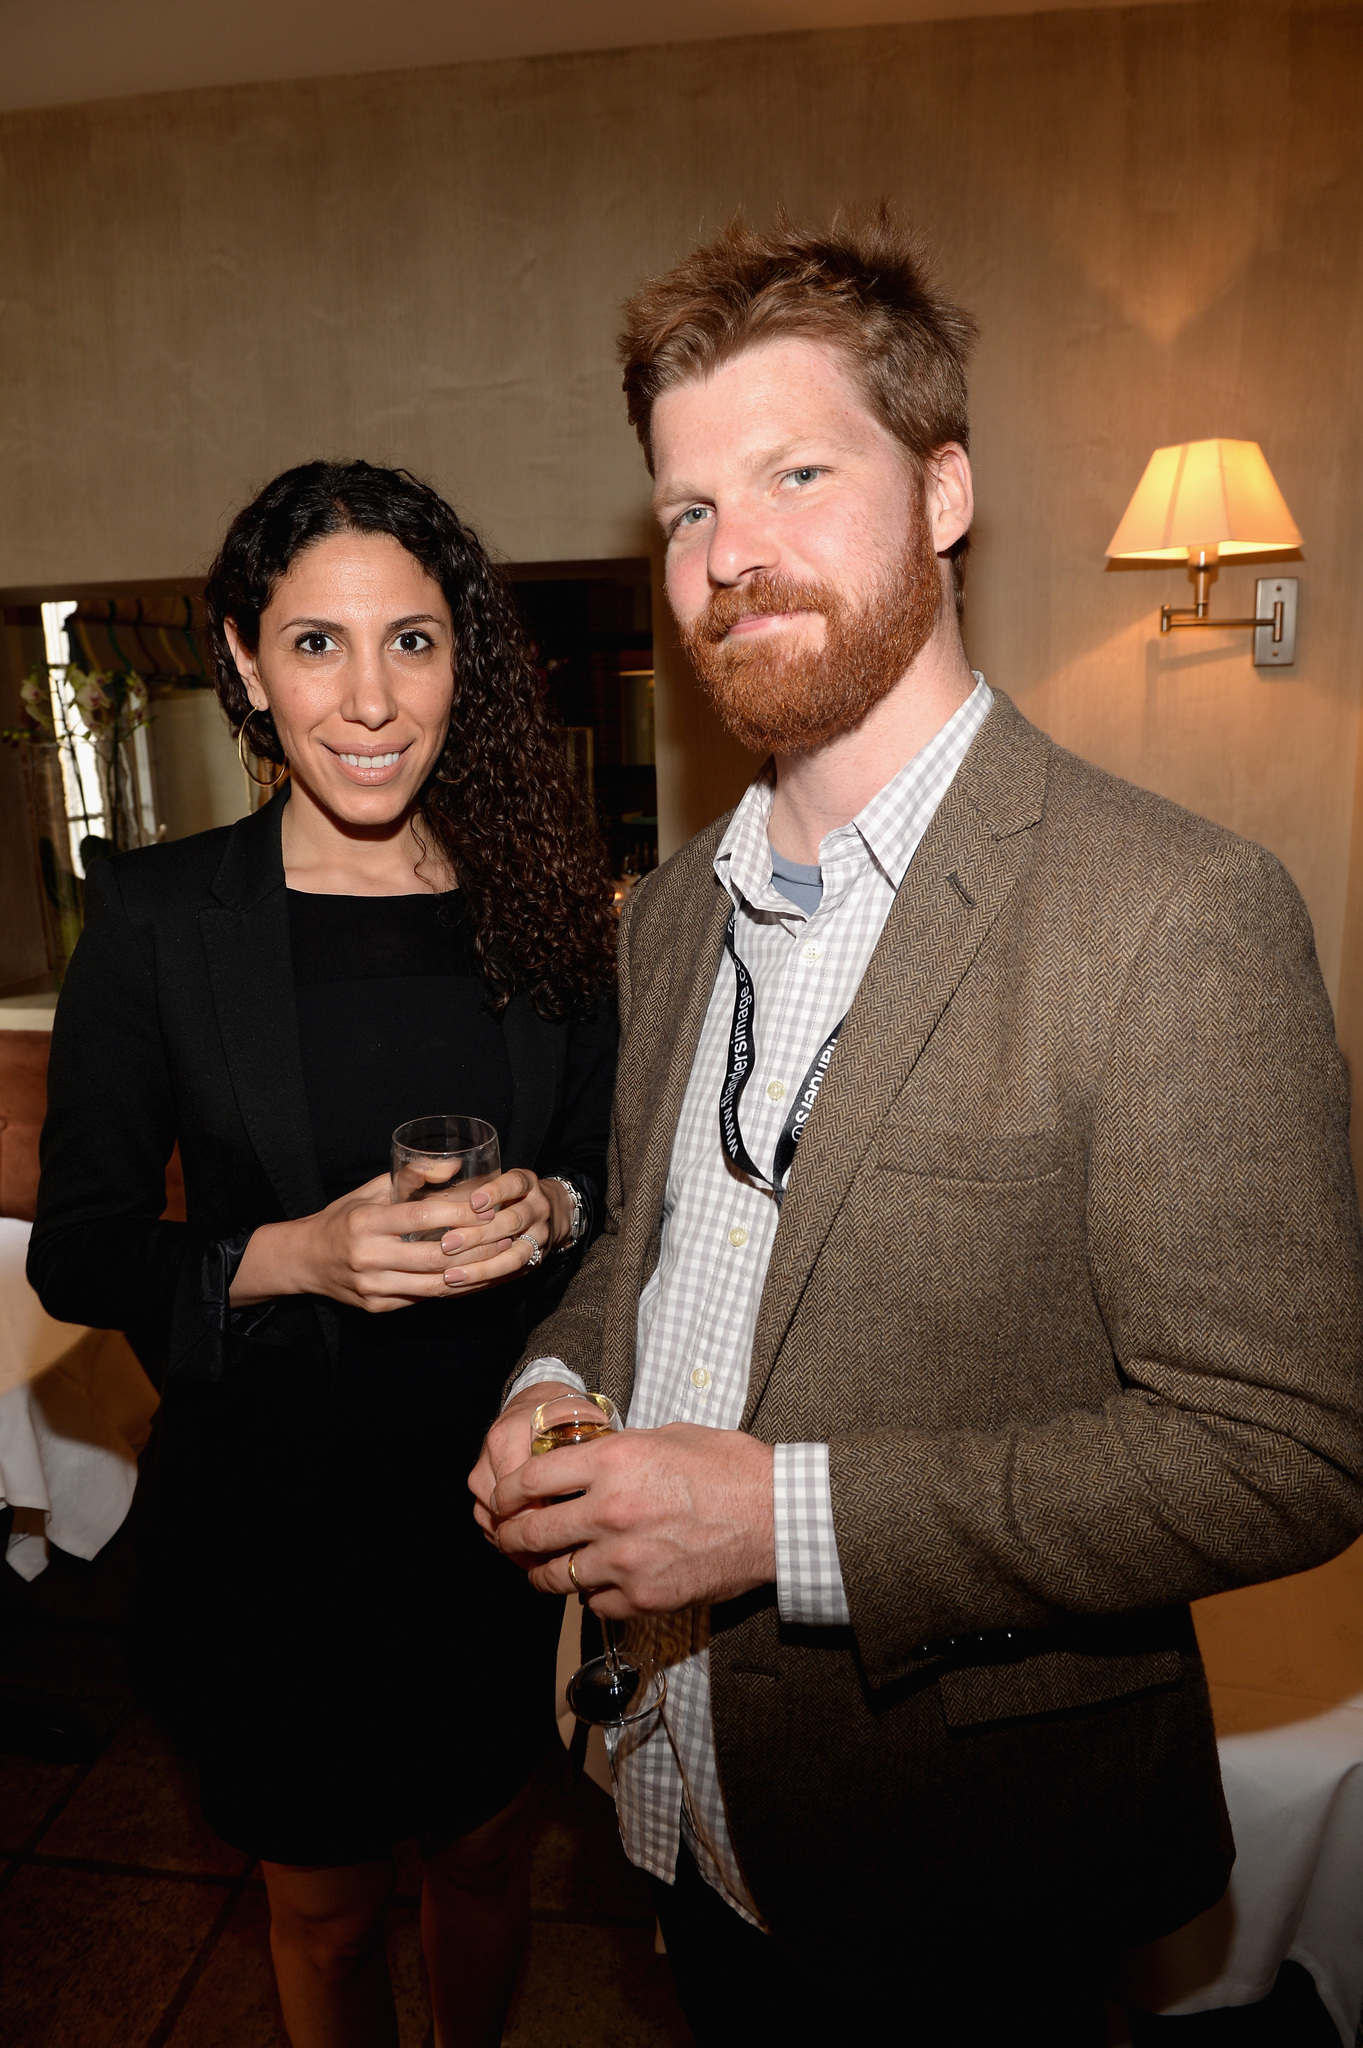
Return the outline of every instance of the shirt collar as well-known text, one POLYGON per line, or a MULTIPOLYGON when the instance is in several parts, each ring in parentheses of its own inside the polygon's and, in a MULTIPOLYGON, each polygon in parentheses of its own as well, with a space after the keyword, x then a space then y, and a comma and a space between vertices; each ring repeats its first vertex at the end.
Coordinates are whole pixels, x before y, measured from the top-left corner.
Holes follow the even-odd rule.
MULTIPOLYGON (((925 831, 995 699, 982 674, 975 670, 976 689, 926 745, 875 794, 852 821, 824 836, 819 855, 827 886, 830 868, 862 865, 869 856, 896 890, 925 831)), ((741 897, 752 909, 801 918, 803 913, 773 889, 768 825, 774 793, 774 774, 769 763, 744 793, 713 857, 716 876, 737 903, 741 897)))

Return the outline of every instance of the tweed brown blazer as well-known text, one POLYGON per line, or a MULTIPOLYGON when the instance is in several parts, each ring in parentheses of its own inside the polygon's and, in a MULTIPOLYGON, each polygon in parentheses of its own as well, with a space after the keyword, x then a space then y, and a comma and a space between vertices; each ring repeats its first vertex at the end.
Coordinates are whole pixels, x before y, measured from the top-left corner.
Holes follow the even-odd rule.
MULTIPOLYGON (((853 1006, 791 1174, 755 1333, 744 1427, 765 1441, 826 1441, 850 1629, 783 1627, 771 1587, 714 1612, 711 1657, 717 1758, 737 1856, 768 1925, 791 1946, 945 1939, 963 1923, 1087 1924, 1111 1943, 1138 1942, 1182 1923, 1223 1891, 1232 1855, 1189 1599, 1322 1563, 1363 1528, 1363 1246, 1347 1141, 1348 1089, 1304 906, 1281 866, 1263 850, 1064 753, 999 696, 915 856, 853 1006)), ((527 1355, 556 1355, 623 1406, 631 1393, 638 1296, 658 1257, 664 1184, 683 1092, 720 960, 728 900, 712 873, 721 820, 633 892, 621 929, 621 1046, 606 1232, 527 1355)))

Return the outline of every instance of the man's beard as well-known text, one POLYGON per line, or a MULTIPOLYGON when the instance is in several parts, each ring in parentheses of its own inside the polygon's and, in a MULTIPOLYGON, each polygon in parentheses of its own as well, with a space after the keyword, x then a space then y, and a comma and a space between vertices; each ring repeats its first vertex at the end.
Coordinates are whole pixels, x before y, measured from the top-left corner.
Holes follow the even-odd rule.
POLYGON ((855 728, 895 686, 932 634, 943 602, 938 561, 921 523, 911 553, 854 609, 833 587, 774 574, 716 592, 699 618, 680 630, 683 644, 723 723, 744 746, 760 754, 812 750, 855 728), (740 618, 794 611, 819 612, 825 619, 824 643, 817 649, 781 646, 778 634, 726 639, 730 627, 740 618))

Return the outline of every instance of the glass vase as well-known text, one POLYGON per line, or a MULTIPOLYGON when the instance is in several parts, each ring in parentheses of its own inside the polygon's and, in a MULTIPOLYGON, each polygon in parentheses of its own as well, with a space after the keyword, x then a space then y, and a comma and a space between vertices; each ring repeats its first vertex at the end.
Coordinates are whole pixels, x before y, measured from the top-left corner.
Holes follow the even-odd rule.
MULTIPOLYGON (((115 742, 109 731, 100 732, 94 741, 100 797, 103 812, 105 845, 97 851, 124 851, 150 843, 156 839, 145 734, 142 729, 115 742)), ((90 860, 83 855, 87 869, 90 860)))

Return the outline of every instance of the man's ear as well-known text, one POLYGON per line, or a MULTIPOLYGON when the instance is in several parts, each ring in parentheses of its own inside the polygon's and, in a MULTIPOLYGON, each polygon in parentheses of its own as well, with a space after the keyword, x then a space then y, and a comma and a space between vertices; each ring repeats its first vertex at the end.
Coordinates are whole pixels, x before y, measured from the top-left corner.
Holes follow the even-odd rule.
POLYGON ((973 518, 973 480, 969 458, 964 448, 952 441, 933 451, 925 466, 924 498, 934 552, 944 555, 970 528, 973 518))
POLYGON ((260 681, 256 655, 246 647, 237 630, 235 620, 224 619, 224 630, 233 661, 254 710, 262 711, 268 708, 268 698, 260 681))

